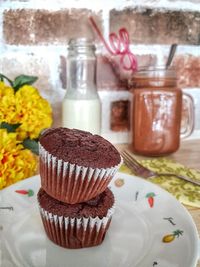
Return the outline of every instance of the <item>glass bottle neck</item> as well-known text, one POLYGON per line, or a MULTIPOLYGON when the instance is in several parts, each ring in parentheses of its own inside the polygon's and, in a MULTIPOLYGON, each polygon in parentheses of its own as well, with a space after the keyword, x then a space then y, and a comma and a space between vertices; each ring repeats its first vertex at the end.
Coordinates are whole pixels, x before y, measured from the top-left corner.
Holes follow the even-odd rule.
POLYGON ((69 46, 69 51, 67 63, 67 93, 68 97, 76 98, 80 97, 85 98, 94 98, 98 97, 96 86, 96 66, 95 47, 93 43, 89 39, 82 38, 78 39, 74 39, 70 41, 69 46))
POLYGON ((79 93, 84 94, 91 92, 96 91, 96 63, 95 58, 91 58, 83 56, 79 56, 75 57, 72 57, 68 59, 67 70, 67 90, 79 91, 79 93))

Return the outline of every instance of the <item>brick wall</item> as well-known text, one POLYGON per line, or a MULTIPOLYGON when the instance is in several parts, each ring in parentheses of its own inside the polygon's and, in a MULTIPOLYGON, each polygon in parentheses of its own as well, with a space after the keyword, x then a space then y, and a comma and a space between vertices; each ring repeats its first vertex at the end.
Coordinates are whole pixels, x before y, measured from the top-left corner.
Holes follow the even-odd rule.
POLYGON ((61 103, 66 89, 66 67, 67 43, 70 38, 77 37, 93 37, 98 47, 97 66, 97 83, 99 92, 103 105, 103 116, 102 123, 103 135, 115 142, 123 142, 127 140, 130 127, 128 119, 128 108, 130 97, 127 87, 127 79, 132 74, 121 70, 118 74, 111 63, 106 52, 102 47, 89 22, 88 17, 92 15, 106 39, 110 31, 118 33, 119 28, 126 27, 130 34, 131 50, 136 56, 140 65, 146 65, 165 64, 171 43, 178 43, 178 48, 173 63, 177 70, 179 86, 195 97, 196 129, 200 129, 200 3, 196 0, 180 1, 148 0, 143 6, 140 1, 120 0, 101 1, 73 0, 69 1, 59 0, 52 1, 44 0, 0 0, 0 71, 11 78, 21 74, 37 75, 39 79, 36 84, 42 95, 49 100, 53 107, 54 115, 54 126, 61 126, 61 103), (118 113, 113 111, 119 109, 118 113))

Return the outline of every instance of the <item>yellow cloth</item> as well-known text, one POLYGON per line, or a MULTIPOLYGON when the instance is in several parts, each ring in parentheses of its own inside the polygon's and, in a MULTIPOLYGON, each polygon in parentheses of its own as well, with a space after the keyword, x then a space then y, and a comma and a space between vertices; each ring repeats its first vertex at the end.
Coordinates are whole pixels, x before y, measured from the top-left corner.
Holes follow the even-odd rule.
MULTIPOLYGON (((169 192, 177 198, 183 204, 191 206, 200 208, 200 186, 191 183, 175 177, 173 176, 169 177, 163 176, 159 176, 159 177, 147 179, 150 181, 160 186, 169 192)), ((190 168, 188 168, 172 160, 164 158, 157 158, 155 159, 150 159, 140 160, 140 163, 144 166, 154 171, 159 172, 175 173, 185 175, 191 178, 194 178, 200 180, 200 171, 190 168)), ((120 169, 120 171, 130 174, 134 174, 128 167, 123 164, 120 169)))

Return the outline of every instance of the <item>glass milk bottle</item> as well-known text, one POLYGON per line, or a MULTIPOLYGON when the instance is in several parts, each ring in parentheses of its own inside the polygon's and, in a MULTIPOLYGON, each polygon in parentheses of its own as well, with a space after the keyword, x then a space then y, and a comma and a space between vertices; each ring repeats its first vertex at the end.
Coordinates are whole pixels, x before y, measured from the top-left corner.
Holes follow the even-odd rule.
POLYGON ((101 122, 101 105, 99 97, 96 86, 96 64, 95 47, 92 41, 88 39, 82 38, 77 39, 72 39, 69 43, 69 51, 67 63, 67 89, 66 94, 63 100, 62 107, 62 123, 63 127, 72 128, 88 131, 94 134, 100 134, 101 122))

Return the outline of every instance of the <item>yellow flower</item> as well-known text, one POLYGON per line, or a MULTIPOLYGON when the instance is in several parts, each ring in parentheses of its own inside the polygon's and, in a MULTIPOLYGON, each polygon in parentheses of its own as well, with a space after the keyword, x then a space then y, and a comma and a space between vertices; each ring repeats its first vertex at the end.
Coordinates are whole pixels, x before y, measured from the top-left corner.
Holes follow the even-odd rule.
POLYGON ((0 129, 0 141, 1 139, 0 146, 0 189, 4 188, 5 187, 18 181, 31 176, 35 174, 36 169, 37 165, 37 158, 33 155, 31 151, 27 149, 24 149, 17 139, 17 134, 15 133, 7 133, 7 129, 0 129))
POLYGON ((21 138, 19 139, 24 139, 25 137, 29 137, 32 139, 37 138, 42 130, 51 126, 52 122, 52 110, 50 105, 46 100, 41 97, 37 89, 33 87, 28 85, 25 85, 19 89, 16 93, 15 96, 16 104, 17 122, 21 123, 21 125, 17 130, 21 138))
POLYGON ((27 137, 33 139, 37 138, 42 130, 51 126, 52 122, 52 110, 50 105, 47 100, 41 97, 37 89, 29 85, 24 85, 15 93, 13 88, 8 86, 2 82, 0 82, 0 122, 4 122, 14 124, 20 123, 21 124, 17 131, 18 135, 18 139, 23 140, 27 137))
POLYGON ((3 121, 7 122, 8 123, 16 123, 16 116, 15 101, 15 97, 13 88, 8 86, 2 82, 0 82, 0 122, 3 121))
POLYGON ((24 85, 26 83, 32 83, 38 78, 24 75, 17 76, 13 82, 12 82, 3 75, 0 76, 7 79, 9 83, 13 84, 13 88, 0 81, 0 125, 3 121, 8 124, 20 124, 15 133, 8 133, 6 129, 0 129, 0 189, 5 187, 18 181, 31 176, 35 174, 38 162, 38 158, 29 150, 24 148, 21 142, 27 138, 34 139, 38 138, 41 131, 46 128, 50 127, 52 123, 52 110, 50 104, 44 99, 40 95, 37 89, 29 85, 24 85), (23 84, 20 89, 20 84, 23 84))

